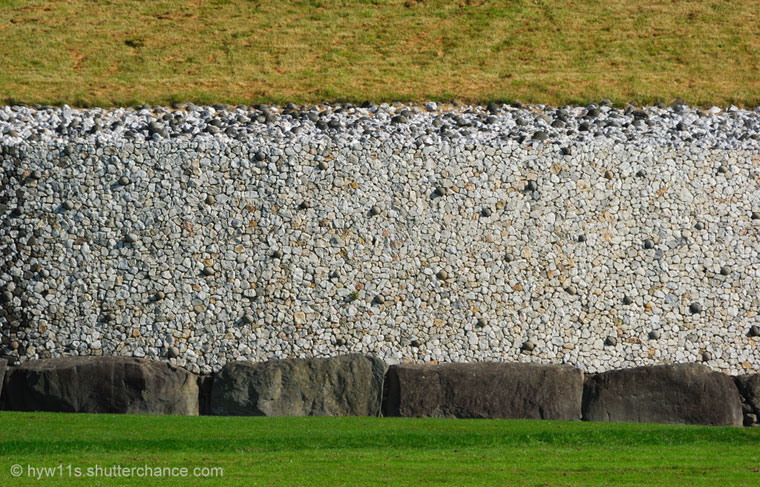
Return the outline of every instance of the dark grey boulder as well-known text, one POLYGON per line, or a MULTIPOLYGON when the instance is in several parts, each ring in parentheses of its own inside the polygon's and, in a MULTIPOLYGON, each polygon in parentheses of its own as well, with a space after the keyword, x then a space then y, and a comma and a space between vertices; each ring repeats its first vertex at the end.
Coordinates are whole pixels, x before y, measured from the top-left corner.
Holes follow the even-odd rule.
POLYGON ((734 426, 742 426, 742 413, 739 392, 731 377, 719 372, 714 372, 702 364, 688 363, 681 364, 641 367, 610 371, 589 376, 584 386, 583 403, 583 420, 595 421, 696 424, 734 426))
POLYGON ((229 362, 214 377, 211 399, 211 413, 215 415, 272 416, 377 416, 380 411, 383 377, 385 370, 385 364, 379 359, 358 354, 352 354, 329 358, 289 359, 262 362, 229 362))
POLYGON ((735 377, 735 382, 738 388, 743 404, 747 410, 745 416, 745 426, 748 422, 746 418, 754 416, 755 423, 760 415, 760 374, 748 374, 735 377))
POLYGON ((581 416, 581 402, 583 386, 583 375, 581 371, 568 365, 551 365, 520 363, 492 363, 422 365, 392 365, 387 372, 383 412, 387 416, 426 417, 485 418, 579 420, 581 416))
POLYGON ((88 356, 47 359, 26 362, 19 366, 8 368, 5 384, 5 406, 7 410, 98 413, 165 414, 198 415, 199 401, 198 377, 184 369, 176 367, 168 363, 128 357, 88 356))

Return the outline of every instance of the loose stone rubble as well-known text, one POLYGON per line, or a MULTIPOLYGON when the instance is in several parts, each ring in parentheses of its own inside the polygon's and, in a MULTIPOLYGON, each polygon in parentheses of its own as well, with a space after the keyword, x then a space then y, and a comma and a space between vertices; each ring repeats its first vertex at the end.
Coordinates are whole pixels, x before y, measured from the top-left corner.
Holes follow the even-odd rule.
POLYGON ((760 317, 760 110, 633 107, 460 106, 429 103, 422 106, 192 106, 76 110, 68 107, 0 107, 0 318, 1 356, 13 362, 70 355, 120 355, 164 359, 195 372, 218 371, 227 361, 336 355, 352 352, 377 355, 388 362, 523 361, 570 364, 590 372, 671 362, 702 361, 713 370, 742 375, 760 367, 760 317))

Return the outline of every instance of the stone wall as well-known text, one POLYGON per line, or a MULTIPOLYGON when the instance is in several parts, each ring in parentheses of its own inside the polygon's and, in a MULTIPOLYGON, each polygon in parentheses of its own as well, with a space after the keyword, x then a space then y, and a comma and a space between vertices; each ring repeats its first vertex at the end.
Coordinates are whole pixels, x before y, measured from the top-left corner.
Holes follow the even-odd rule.
POLYGON ((389 363, 504 361, 568 364, 587 372, 696 360, 715 370, 733 374, 750 373, 760 365, 760 238, 760 156, 756 150, 711 148, 692 144, 627 143, 610 137, 567 138, 525 144, 494 132, 489 137, 421 140, 389 127, 384 137, 349 133, 272 136, 257 132, 244 141, 220 136, 161 139, 89 137, 7 145, 1 152, 0 303, 1 354, 13 363, 49 357, 107 355, 167 360, 197 373, 212 373, 229 361, 334 355, 352 352, 376 355, 389 363))

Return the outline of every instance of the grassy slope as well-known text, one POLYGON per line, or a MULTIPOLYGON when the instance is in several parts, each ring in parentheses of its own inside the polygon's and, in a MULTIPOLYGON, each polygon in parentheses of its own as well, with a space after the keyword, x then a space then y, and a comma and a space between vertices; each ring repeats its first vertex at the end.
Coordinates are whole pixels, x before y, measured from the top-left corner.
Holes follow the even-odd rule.
MULTIPOLYGON (((537 421, 459 420, 379 418, 258 418, 83 415, 0 412, 0 485, 123 485, 124 479, 55 479, 42 482, 25 477, 14 479, 8 474, 11 464, 53 467, 59 464, 87 467, 94 465, 208 466, 225 468, 223 479, 190 479, 200 485, 321 486, 356 485, 444 485, 467 486, 498 485, 706 485, 758 485, 760 470, 757 460, 760 429, 537 421)), ((160 480, 132 479, 128 485, 188 485, 189 479, 160 480)))
POLYGON ((199 102, 416 100, 457 98, 464 101, 511 100, 559 104, 611 97, 617 104, 633 99, 643 103, 681 98, 693 104, 760 104, 760 11, 755 0, 521 0, 501 1, 479 0, 318 0, 294 1, 242 0, 156 0, 42 1, 0 0, 0 100, 98 105, 119 105, 143 102, 164 104, 184 100, 199 102))

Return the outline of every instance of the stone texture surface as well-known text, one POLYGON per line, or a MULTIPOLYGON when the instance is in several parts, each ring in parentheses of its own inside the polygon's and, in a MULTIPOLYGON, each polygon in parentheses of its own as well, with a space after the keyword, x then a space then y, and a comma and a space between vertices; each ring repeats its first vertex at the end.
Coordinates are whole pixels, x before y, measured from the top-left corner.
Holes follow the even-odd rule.
POLYGON ((102 413, 165 414, 198 415, 198 377, 185 370, 164 362, 153 362, 143 359, 120 357, 71 357, 32 361, 8 369, 4 390, 5 406, 7 410, 102 413))
POLYGON ((380 411, 383 377, 385 370, 385 364, 379 359, 358 354, 352 354, 331 358, 287 359, 256 363, 250 362, 231 362, 226 364, 214 378, 211 401, 211 413, 217 415, 313 416, 377 416, 380 411))
POLYGON ((760 417, 760 374, 746 374, 734 378, 742 400, 742 405, 744 413, 744 424, 748 426, 757 422, 757 418, 760 417))
POLYGON ((702 364, 689 363, 683 364, 638 367, 630 369, 616 370, 589 376, 584 384, 583 419, 593 421, 672 423, 742 426, 741 402, 737 388, 731 377, 719 372, 714 372, 702 364))
POLYGON ((583 372, 568 365, 552 365, 492 362, 488 363, 426 365, 412 364, 391 366, 387 372, 383 412, 387 416, 481 418, 512 418, 574 420, 580 419, 583 384, 583 372))

